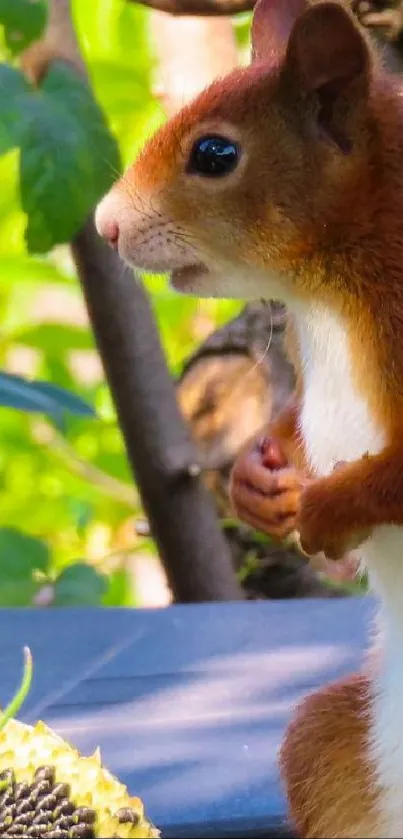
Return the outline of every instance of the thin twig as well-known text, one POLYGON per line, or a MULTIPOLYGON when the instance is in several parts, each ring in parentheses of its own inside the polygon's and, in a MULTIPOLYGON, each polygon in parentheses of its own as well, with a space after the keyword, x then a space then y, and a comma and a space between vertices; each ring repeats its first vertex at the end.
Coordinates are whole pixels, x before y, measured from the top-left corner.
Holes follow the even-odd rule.
POLYGON ((254 8, 256 0, 129 0, 129 2, 137 2, 152 9, 162 11, 174 16, 228 16, 250 11, 254 8))
POLYGON ((120 503, 128 506, 132 508, 138 507, 141 503, 133 485, 126 483, 103 471, 88 461, 81 458, 64 437, 53 430, 49 425, 48 429, 50 433, 49 438, 45 444, 48 448, 51 447, 53 453, 55 453, 66 463, 70 470, 80 477, 106 493, 110 498, 120 503))

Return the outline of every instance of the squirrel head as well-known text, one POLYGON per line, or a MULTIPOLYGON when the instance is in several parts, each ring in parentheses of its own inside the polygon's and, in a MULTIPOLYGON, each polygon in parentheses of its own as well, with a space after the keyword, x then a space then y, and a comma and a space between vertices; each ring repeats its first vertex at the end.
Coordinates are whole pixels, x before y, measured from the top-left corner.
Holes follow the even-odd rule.
POLYGON ((173 286, 179 291, 204 296, 255 298, 273 296, 285 298, 303 284, 302 267, 312 255, 344 235, 344 224, 350 202, 357 202, 360 186, 369 166, 370 147, 376 132, 371 111, 371 91, 376 73, 367 38, 347 8, 335 2, 308 3, 303 0, 257 0, 252 25, 252 62, 215 82, 159 129, 96 210, 97 230, 116 247, 122 257, 141 270, 171 273, 173 286))

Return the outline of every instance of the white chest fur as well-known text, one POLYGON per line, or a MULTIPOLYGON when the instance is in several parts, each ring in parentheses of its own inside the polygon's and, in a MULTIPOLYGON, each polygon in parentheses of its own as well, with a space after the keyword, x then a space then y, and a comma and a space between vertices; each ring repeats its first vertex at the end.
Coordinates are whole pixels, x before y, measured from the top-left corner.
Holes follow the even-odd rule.
POLYGON ((371 416, 366 403, 355 387, 352 375, 352 362, 346 333, 338 317, 324 308, 299 306, 294 311, 303 368, 304 396, 301 417, 301 428, 308 456, 315 471, 320 475, 329 474, 337 462, 355 460, 367 452, 375 453, 383 447, 383 436, 371 416))

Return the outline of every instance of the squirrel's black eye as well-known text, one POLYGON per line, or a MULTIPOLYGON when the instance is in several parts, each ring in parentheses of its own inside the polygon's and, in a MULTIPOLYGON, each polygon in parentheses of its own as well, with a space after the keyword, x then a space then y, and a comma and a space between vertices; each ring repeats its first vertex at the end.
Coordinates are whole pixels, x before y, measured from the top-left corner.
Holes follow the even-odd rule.
POLYGON ((187 169, 189 173, 197 174, 209 177, 222 177, 234 170, 238 162, 240 154, 238 147, 235 143, 227 138, 220 136, 206 136, 197 140, 194 145, 191 153, 187 169))

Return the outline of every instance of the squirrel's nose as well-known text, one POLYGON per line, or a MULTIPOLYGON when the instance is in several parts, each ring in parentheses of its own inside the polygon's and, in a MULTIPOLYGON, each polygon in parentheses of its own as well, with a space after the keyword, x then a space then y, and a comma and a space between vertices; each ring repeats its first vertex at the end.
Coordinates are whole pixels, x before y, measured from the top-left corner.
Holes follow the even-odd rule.
POLYGON ((108 197, 105 198, 97 207, 95 215, 95 224, 98 234, 112 247, 116 250, 118 249, 119 237, 120 232, 118 223, 113 213, 113 208, 109 206, 108 197))
POLYGON ((119 226, 117 222, 113 220, 104 220, 101 224, 97 225, 98 232, 105 240, 108 244, 116 250, 118 249, 119 235, 119 226))

